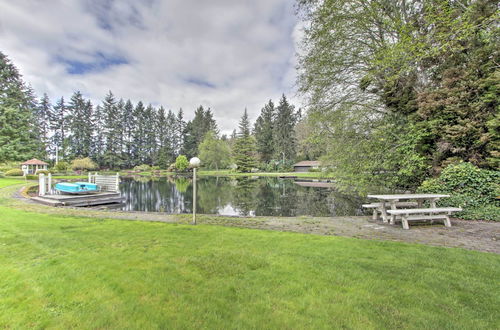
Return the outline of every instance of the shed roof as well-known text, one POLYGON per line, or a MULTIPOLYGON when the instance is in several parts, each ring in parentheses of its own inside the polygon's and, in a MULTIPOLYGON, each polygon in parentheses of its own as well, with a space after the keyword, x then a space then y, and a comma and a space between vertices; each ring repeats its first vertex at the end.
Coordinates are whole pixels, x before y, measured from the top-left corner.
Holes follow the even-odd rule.
POLYGON ((294 167, 298 167, 302 166, 306 167, 309 166, 311 167, 316 166, 320 166, 321 164, 321 162, 319 161, 302 161, 293 165, 294 167))
POLYGON ((22 165, 47 165, 49 164, 45 162, 37 159, 35 158, 30 160, 29 160, 21 164, 22 165))

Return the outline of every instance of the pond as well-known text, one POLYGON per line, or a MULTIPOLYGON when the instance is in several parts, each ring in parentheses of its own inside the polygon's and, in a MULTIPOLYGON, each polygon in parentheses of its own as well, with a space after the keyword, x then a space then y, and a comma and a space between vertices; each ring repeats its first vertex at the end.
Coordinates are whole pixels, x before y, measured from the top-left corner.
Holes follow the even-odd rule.
MULTIPOLYGON (((359 215, 363 214, 361 208, 362 201, 356 197, 343 194, 335 190, 332 183, 324 182, 314 182, 304 180, 284 179, 273 177, 200 177, 197 183, 197 212, 201 214, 208 214, 248 216, 336 216, 359 215)), ((192 213, 192 177, 138 177, 136 178, 123 178, 120 187, 122 195, 126 198, 126 202, 121 206, 121 210, 175 213, 192 213)))

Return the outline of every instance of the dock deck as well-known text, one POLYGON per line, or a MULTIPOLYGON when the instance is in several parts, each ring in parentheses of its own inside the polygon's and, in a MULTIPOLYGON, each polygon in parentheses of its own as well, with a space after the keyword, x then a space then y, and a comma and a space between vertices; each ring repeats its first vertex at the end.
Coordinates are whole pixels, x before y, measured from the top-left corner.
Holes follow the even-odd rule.
POLYGON ((101 192, 92 194, 84 195, 75 195, 53 194, 48 194, 41 196, 34 197, 31 199, 42 204, 56 207, 57 206, 69 206, 80 207, 100 205, 118 203, 122 203, 124 199, 118 192, 101 192))

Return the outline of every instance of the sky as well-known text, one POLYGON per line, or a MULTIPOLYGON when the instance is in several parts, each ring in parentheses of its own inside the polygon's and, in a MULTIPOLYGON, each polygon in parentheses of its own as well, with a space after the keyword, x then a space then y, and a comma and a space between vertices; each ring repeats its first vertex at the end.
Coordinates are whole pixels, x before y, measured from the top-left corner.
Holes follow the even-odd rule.
POLYGON ((246 106, 251 120, 255 120, 264 104, 271 98, 277 103, 283 92, 298 108, 300 104, 296 91, 296 56, 302 33, 301 24, 295 13, 294 0, 66 0, 0 0, 0 51, 7 54, 39 96, 46 92, 53 102, 62 96, 68 99, 74 91, 78 90, 95 103, 100 102, 110 89, 116 97, 163 106, 174 111, 183 108, 186 118, 191 119, 195 109, 200 105, 211 108, 222 133, 229 133, 235 128, 246 106))

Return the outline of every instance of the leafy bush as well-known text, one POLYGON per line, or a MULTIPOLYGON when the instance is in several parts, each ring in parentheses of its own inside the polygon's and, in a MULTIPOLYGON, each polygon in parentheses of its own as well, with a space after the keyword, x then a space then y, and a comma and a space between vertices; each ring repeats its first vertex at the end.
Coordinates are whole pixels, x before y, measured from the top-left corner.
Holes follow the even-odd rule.
POLYGON ((489 220, 500 221, 500 202, 496 199, 500 194, 500 171, 494 171, 481 169, 469 163, 458 163, 460 164, 449 165, 444 169, 439 177, 425 180, 418 189, 419 192, 432 193, 443 193, 450 194, 451 197, 440 200, 439 206, 461 206, 465 211, 456 214, 461 218, 466 219, 489 220))
POLYGON ((55 172, 65 172, 70 168, 70 164, 64 161, 60 161, 56 164, 55 164, 53 168, 55 172))
POLYGON ((20 163, 19 162, 7 161, 6 162, 0 163, 0 170, 1 172, 5 172, 11 169, 19 168, 20 167, 20 163))
POLYGON ((12 169, 8 170, 5 174, 7 176, 23 176, 24 174, 24 172, 20 169, 12 169))
POLYGON ((141 164, 143 165, 138 165, 133 168, 134 170, 144 172, 152 170, 150 166, 146 164, 141 164))
POLYGON ((72 161, 71 165, 71 169, 75 171, 81 170, 88 171, 89 171, 97 169, 97 164, 93 162, 90 158, 86 158, 76 159, 72 161))
POLYGON ((4 173, 0 171, 0 178, 6 177, 5 176, 5 174, 4 173))
POLYGON ((29 180, 38 180, 38 176, 36 175, 26 175, 26 179, 29 180))
POLYGON ((36 173, 37 175, 42 174, 48 175, 50 172, 47 170, 37 170, 36 173))
POLYGON ((179 155, 176 159, 175 166, 178 171, 185 171, 188 167, 189 165, 189 161, 188 161, 186 156, 184 155, 179 155))

